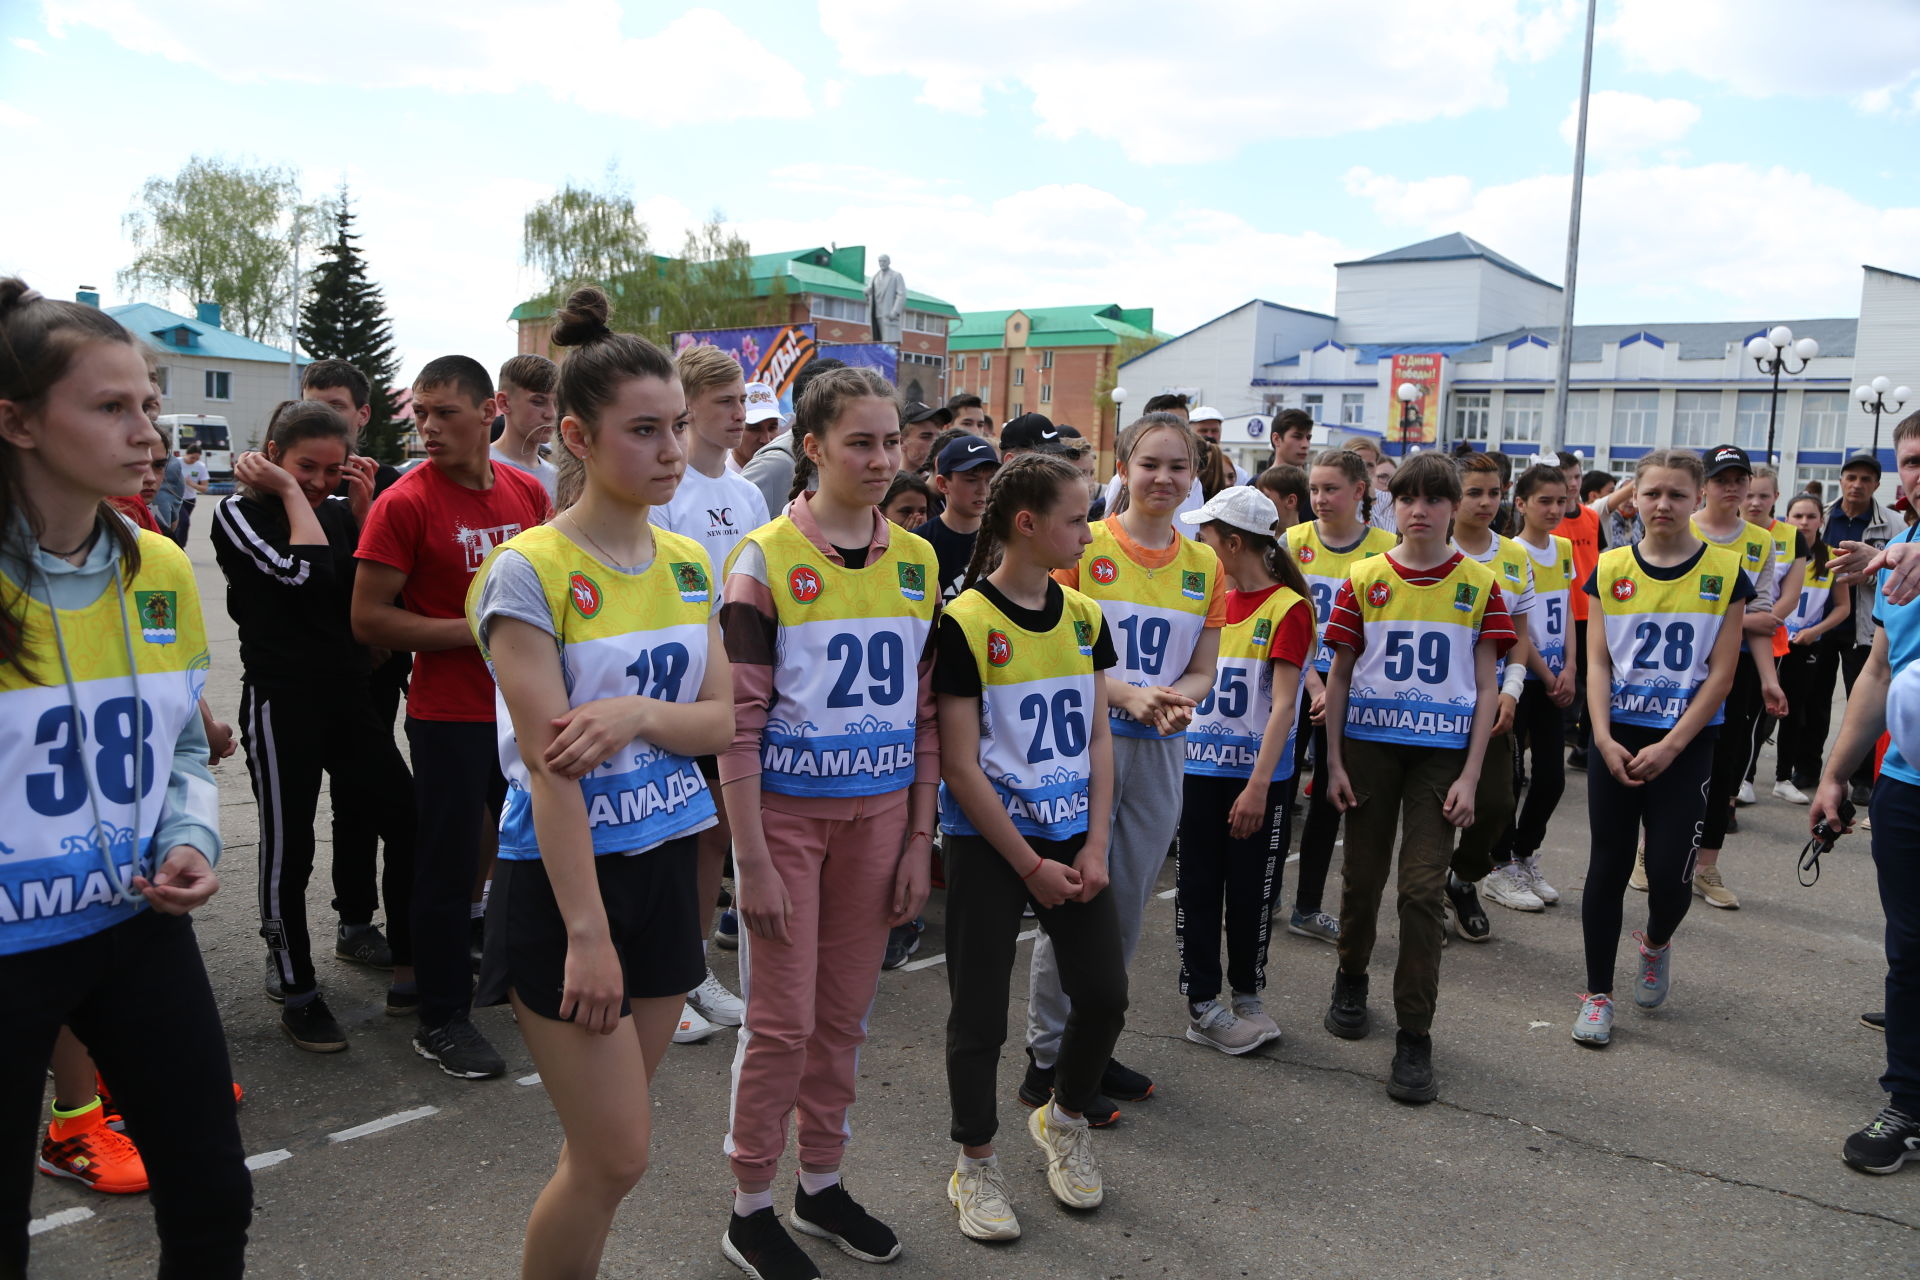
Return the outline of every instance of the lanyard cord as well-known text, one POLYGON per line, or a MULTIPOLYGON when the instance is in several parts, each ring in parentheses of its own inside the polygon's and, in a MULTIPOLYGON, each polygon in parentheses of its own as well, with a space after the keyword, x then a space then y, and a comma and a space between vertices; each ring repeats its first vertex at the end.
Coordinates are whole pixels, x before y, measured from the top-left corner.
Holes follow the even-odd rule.
MULTIPOLYGON (((93 823, 91 835, 110 884, 115 885, 123 899, 132 900, 136 895, 129 881, 122 880, 113 858, 113 840, 101 817, 97 788, 85 749, 85 718, 79 703, 77 689, 64 639, 59 610, 54 601, 52 581, 43 571, 57 650, 68 695, 73 748, 80 761, 93 823)), ((138 869, 141 861, 138 846, 141 835, 144 785, 141 766, 145 751, 146 728, 137 667, 126 610, 120 557, 114 556, 114 593, 118 604, 129 673, 133 688, 135 745, 130 766, 133 772, 133 824, 128 837, 134 867, 138 869)))

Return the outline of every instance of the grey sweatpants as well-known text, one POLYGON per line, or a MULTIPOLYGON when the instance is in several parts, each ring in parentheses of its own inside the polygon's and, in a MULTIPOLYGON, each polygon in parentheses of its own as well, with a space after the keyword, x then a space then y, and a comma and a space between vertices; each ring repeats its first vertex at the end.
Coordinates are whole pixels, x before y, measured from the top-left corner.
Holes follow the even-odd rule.
MULTIPOLYGON (((1177 832, 1181 812, 1185 751, 1185 735, 1157 740, 1116 736, 1111 737, 1114 759, 1114 801, 1108 852, 1110 888, 1118 918, 1123 961, 1129 969, 1140 939, 1143 913, 1177 832)), ((1059 968, 1051 939, 1045 932, 1035 942, 1031 964, 1027 1043, 1036 1064, 1048 1068, 1056 1062, 1070 1004, 1061 986, 1059 968)))

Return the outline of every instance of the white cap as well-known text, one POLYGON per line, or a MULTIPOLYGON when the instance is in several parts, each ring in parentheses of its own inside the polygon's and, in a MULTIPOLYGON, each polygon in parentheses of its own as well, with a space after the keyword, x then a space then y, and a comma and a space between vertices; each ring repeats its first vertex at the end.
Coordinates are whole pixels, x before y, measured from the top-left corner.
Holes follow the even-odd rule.
POLYGON ((1189 410, 1188 417, 1188 422, 1215 421, 1223 421, 1223 414, 1216 408, 1207 405, 1203 405, 1189 410))
POLYGON ((1273 501, 1257 488, 1242 485, 1222 489, 1197 510, 1180 513, 1179 520, 1192 525, 1202 525, 1217 520, 1245 531, 1266 536, 1277 536, 1278 511, 1273 501))
POLYGON ((1886 724, 1892 743, 1910 765, 1920 760, 1920 664, 1907 664, 1893 679, 1888 691, 1885 707, 1886 724))
POLYGON ((748 382, 745 387, 745 421, 751 424, 782 417, 778 399, 770 385, 762 382, 748 382))

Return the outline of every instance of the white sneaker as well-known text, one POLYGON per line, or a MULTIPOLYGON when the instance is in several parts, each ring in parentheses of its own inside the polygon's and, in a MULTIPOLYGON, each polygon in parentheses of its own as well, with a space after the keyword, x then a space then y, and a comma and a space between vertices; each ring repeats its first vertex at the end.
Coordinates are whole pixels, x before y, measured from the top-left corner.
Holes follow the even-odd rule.
POLYGON ((744 1002, 726 988, 709 967, 700 986, 687 995, 687 1004, 712 1024, 730 1026, 740 1026, 744 1017, 744 1002))
POLYGON ((1496 866, 1484 879, 1480 887, 1483 896, 1488 900, 1511 909, 1523 911, 1544 911, 1545 902, 1530 888, 1524 871, 1518 871, 1510 866, 1496 866))
POLYGON ((1268 1035, 1261 1025, 1240 1019, 1232 1009, 1215 999, 1197 1012, 1191 1012, 1186 1037, 1191 1042, 1211 1047, 1231 1056, 1236 1056, 1252 1051, 1266 1042, 1268 1035))
POLYGON ((958 1225, 963 1234, 974 1240, 999 1241, 1017 1239, 1021 1234, 1021 1227, 1012 1207, 1001 1169, 996 1164, 957 1168, 950 1178, 948 1190, 949 1200, 958 1212, 958 1225))
POLYGON ((1546 905, 1556 905, 1562 897, 1558 890, 1545 880, 1539 869, 1539 860, 1537 854, 1515 864, 1517 868, 1524 869, 1530 890, 1546 905))
POLYGON ((1035 1108, 1030 1114, 1028 1126, 1030 1135, 1045 1154, 1049 1187, 1060 1202, 1068 1208, 1086 1210, 1098 1207, 1104 1200, 1103 1182, 1093 1160, 1091 1129, 1084 1119, 1078 1122, 1062 1122, 1054 1120, 1055 1104, 1050 1102, 1035 1108))
POLYGON ((1749 806, 1758 802, 1752 782, 1744 781, 1736 795, 1736 804, 1743 806, 1749 806))
POLYGON ((715 1025, 699 1013, 691 1004, 683 1005, 682 1016, 672 1036, 673 1044, 690 1044, 705 1040, 716 1031, 715 1025))
POLYGON ((1786 801, 1791 804, 1804 806, 1810 804, 1810 798, 1790 781, 1786 780, 1780 780, 1774 785, 1772 793, 1775 797, 1786 801))

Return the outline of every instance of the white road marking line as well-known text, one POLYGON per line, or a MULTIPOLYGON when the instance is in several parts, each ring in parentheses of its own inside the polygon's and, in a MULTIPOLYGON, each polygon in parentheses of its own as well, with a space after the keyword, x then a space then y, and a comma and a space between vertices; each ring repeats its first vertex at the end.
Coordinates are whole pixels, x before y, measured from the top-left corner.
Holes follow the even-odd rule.
POLYGON ((28 1236, 36 1236, 45 1232, 90 1219, 95 1216, 92 1209, 81 1206, 75 1206, 31 1221, 28 1226, 28 1236))
POLYGON ((253 1171, 264 1169, 284 1162, 291 1159, 293 1153, 286 1149, 277 1149, 248 1157, 245 1162, 246 1168, 253 1171))
MULTIPOLYGON (((944 953, 915 961, 901 967, 902 972, 916 971, 944 964, 948 957, 944 953)), ((1015 939, 1016 943, 1031 940, 1039 936, 1039 930, 1036 928, 1022 931, 1015 939)))
POLYGON ((439 1107, 426 1105, 377 1119, 364 1124, 330 1134, 327 1139, 333 1143, 349 1141, 393 1128, 438 1113, 439 1107))
POLYGON ((541 1075, 537 1072, 520 1078, 515 1082, 521 1086, 532 1086, 540 1084, 542 1080, 541 1075))
POLYGON ((1176 896, 1177 890, 1172 889, 1161 892, 1156 895, 1158 899, 1163 900, 1173 899, 1176 896))

